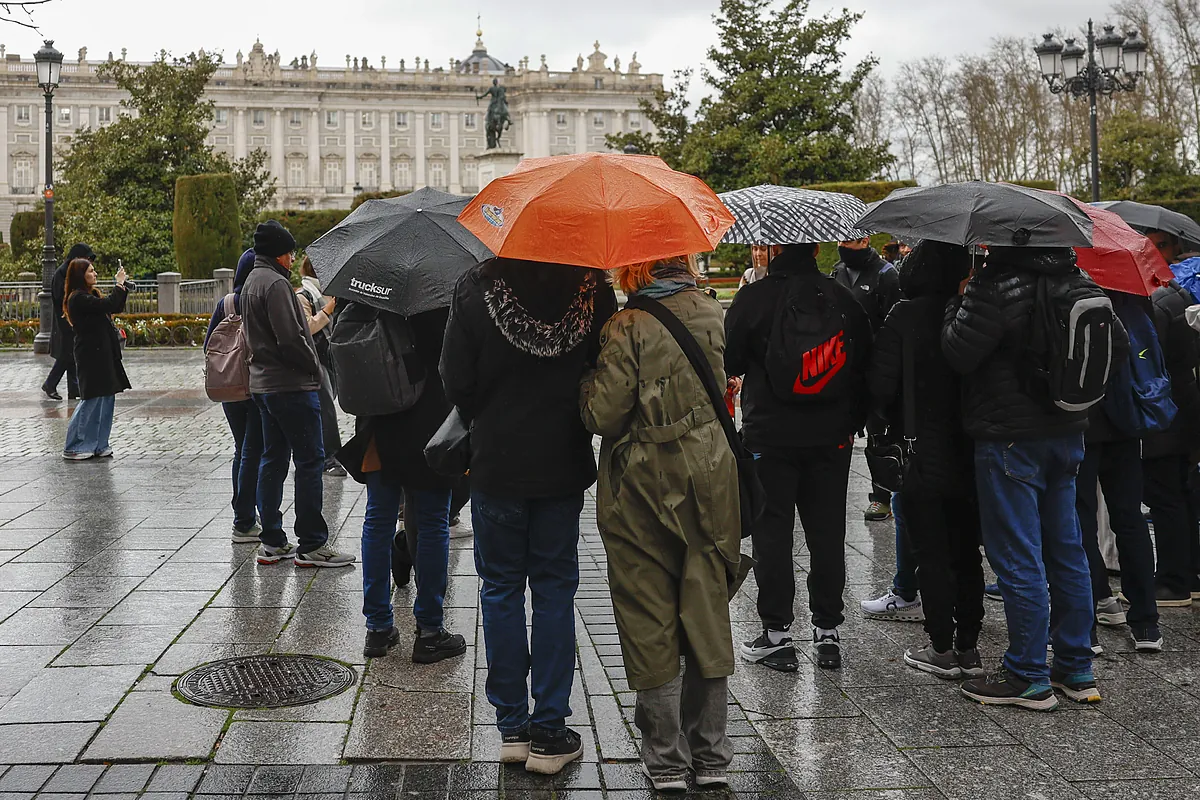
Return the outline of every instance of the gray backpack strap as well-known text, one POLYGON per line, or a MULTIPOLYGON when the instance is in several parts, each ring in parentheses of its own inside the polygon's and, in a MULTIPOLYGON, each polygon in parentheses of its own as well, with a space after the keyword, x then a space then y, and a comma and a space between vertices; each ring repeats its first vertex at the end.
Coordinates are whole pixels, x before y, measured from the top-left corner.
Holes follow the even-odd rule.
POLYGON ((226 318, 231 317, 236 315, 236 310, 234 305, 235 293, 230 293, 225 296, 223 300, 223 311, 226 318))

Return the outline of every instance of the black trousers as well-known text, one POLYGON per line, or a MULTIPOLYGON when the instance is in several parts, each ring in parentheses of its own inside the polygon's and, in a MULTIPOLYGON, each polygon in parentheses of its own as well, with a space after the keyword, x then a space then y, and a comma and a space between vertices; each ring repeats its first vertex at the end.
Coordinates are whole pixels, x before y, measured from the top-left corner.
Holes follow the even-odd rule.
POLYGON ((793 532, 798 511, 811 561, 807 582, 813 626, 833 629, 843 622, 843 593, 846 581, 845 560, 846 502, 852 445, 849 441, 844 445, 762 449, 757 469, 766 494, 766 510, 752 534, 753 553, 757 563, 754 569, 758 590, 758 611, 765 628, 784 631, 794 622, 795 568, 793 557, 793 532))
MULTIPOLYGON (((892 493, 888 490, 878 485, 874 480, 875 476, 872 472, 872 489, 869 495, 869 501, 882 503, 890 508, 892 493)), ((886 432, 887 428, 886 422, 881 419, 875 417, 871 417, 866 424, 866 433, 870 436, 886 432)), ((872 463, 868 461, 868 470, 871 469, 872 463)))
POLYGON ((1158 618, 1154 582, 1154 555, 1148 528, 1141 510, 1143 483, 1139 439, 1087 444, 1077 479, 1076 505, 1084 548, 1087 554, 1092 580, 1094 601, 1111 596, 1107 571, 1099 546, 1097 517, 1098 501, 1095 489, 1098 480, 1104 496, 1119 555, 1122 590, 1129 602, 1128 621, 1130 625, 1157 624, 1158 618))
POLYGON ((321 378, 319 388, 320 413, 321 419, 323 444, 327 465, 337 463, 335 456, 342 447, 337 416, 337 405, 333 388, 331 371, 325 364, 321 364, 321 378))
POLYGON ((71 399, 79 396, 76 365, 72 357, 61 357, 55 359, 53 366, 43 385, 43 389, 49 391, 56 390, 65 372, 68 380, 68 395, 71 399))
POLYGON ((1185 454, 1143 460, 1143 500, 1150 509, 1154 525, 1157 556, 1156 584, 1177 593, 1186 593, 1200 589, 1200 528, 1197 524, 1197 511, 1193 506, 1188 484, 1189 475, 1192 468, 1189 458, 1185 454))
POLYGON ((917 561, 917 574, 925 617, 924 628, 936 650, 943 653, 953 646, 961 651, 976 648, 984 616, 983 597, 984 576, 980 548, 980 524, 979 511, 973 491, 945 496, 916 480, 908 479, 903 490, 903 510, 907 534, 914 548, 917 561))

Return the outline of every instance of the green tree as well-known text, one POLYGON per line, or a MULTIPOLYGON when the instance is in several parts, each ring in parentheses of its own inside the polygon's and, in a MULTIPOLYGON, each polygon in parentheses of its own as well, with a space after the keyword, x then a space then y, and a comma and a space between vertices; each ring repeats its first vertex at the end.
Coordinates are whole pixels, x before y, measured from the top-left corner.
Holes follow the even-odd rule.
POLYGON ((185 278, 209 278, 214 268, 235 266, 242 251, 236 187, 230 174, 205 174, 180 177, 177 183, 173 230, 176 260, 179 270, 185 278))
POLYGON ((691 127, 688 111, 691 105, 687 97, 692 74, 691 68, 674 72, 672 88, 656 88, 653 99, 638 101, 641 113, 657 132, 654 136, 644 130, 606 135, 607 148, 621 152, 627 145, 633 145, 641 153, 660 156, 673 169, 680 169, 682 165, 682 148, 691 127))
MULTIPOLYGON (((1188 174, 1179 158, 1180 130, 1172 124, 1143 116, 1127 110, 1116 112, 1101 129, 1100 148, 1101 187, 1106 198, 1156 197, 1188 174)), ((1085 148, 1078 156, 1086 160, 1088 154, 1085 148)))
POLYGON ((56 211, 61 217, 66 241, 88 241, 106 262, 121 258, 132 274, 170 270, 175 267, 172 231, 176 182, 179 177, 205 173, 232 173, 243 220, 251 220, 274 198, 274 182, 265 168, 265 154, 258 150, 245 159, 234 161, 212 149, 207 142, 214 103, 203 100, 204 88, 219 63, 219 57, 192 54, 183 59, 168 60, 165 54, 149 65, 139 66, 119 61, 103 63, 98 72, 102 80, 110 80, 130 95, 121 104, 126 111, 110 126, 80 132, 61 161, 61 179, 56 190, 56 211))

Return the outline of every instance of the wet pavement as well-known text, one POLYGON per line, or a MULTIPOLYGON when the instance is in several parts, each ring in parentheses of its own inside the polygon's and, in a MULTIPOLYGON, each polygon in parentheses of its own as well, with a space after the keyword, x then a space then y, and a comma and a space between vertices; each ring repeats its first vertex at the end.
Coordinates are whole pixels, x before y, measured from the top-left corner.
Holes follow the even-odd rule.
MULTIPOLYGON (((66 463, 59 459, 66 426, 65 403, 44 402, 37 391, 49 363, 25 353, 0 353, 0 434, 5 469, 0 474, 0 800, 145 797, 163 800, 288 797, 312 800, 397 798, 653 798, 638 768, 632 701, 621 662, 592 500, 584 511, 578 619, 578 661, 570 724, 584 734, 585 757, 553 780, 497 764, 499 744, 483 689, 485 673, 471 538, 453 539, 446 625, 468 638, 467 656, 427 667, 410 663, 411 626, 392 656, 366 664, 362 658, 361 575, 357 569, 305 572, 288 565, 258 566, 251 546, 229 543, 229 440, 223 416, 199 388, 201 359, 195 351, 130 351, 126 365, 136 390, 118 397, 112 460, 66 463), (354 666, 359 679, 351 690, 316 704, 276 710, 230 711, 186 705, 171 693, 172 682, 185 670, 216 658, 269 652, 309 653, 334 657, 354 666)), ((729 796, 877 800, 884 798, 1193 798, 1200 795, 1200 609, 1163 609, 1164 654, 1137 656, 1123 630, 1101 630, 1106 652, 1095 667, 1105 702, 1086 709, 1066 703, 1053 715, 979 707, 958 697, 955 684, 909 669, 901 662, 903 648, 923 641, 919 625, 864 621, 857 605, 890 581, 895 547, 890 523, 866 525, 860 517, 868 486, 858 457, 849 502, 847 621, 842 630, 845 665, 839 672, 819 671, 803 647, 800 671, 788 675, 740 663, 730 682, 730 729, 736 748, 729 796)), ((324 507, 338 546, 356 551, 366 501, 362 487, 347 479, 328 479, 324 507)), ((732 602, 736 638, 749 639, 758 633, 753 581, 732 602)), ((1000 657, 1005 639, 1001 605, 989 602, 982 649, 989 665, 1000 657)), ((411 587, 395 591, 399 621, 412 602, 411 587)), ((794 559, 802 582, 809 554, 799 546, 794 559)), ((805 592, 800 589, 796 615, 806 618, 805 592)))

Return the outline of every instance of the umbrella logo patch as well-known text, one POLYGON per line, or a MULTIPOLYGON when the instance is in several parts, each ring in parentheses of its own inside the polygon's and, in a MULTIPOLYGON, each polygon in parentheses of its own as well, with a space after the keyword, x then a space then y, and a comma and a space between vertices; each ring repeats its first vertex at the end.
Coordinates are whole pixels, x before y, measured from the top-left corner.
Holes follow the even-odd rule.
POLYGON ((481 207, 481 212, 485 220, 494 227, 499 228, 504 225, 504 212, 502 207, 490 204, 483 204, 481 207))
POLYGON ((393 287, 387 287, 371 282, 361 281, 355 278, 350 278, 350 290, 365 295, 385 299, 389 298, 393 290, 393 287))
POLYGON ((840 332, 803 354, 802 371, 796 378, 793 388, 793 394, 802 395, 810 395, 819 394, 832 378, 843 368, 847 361, 844 343, 844 330, 840 332))

